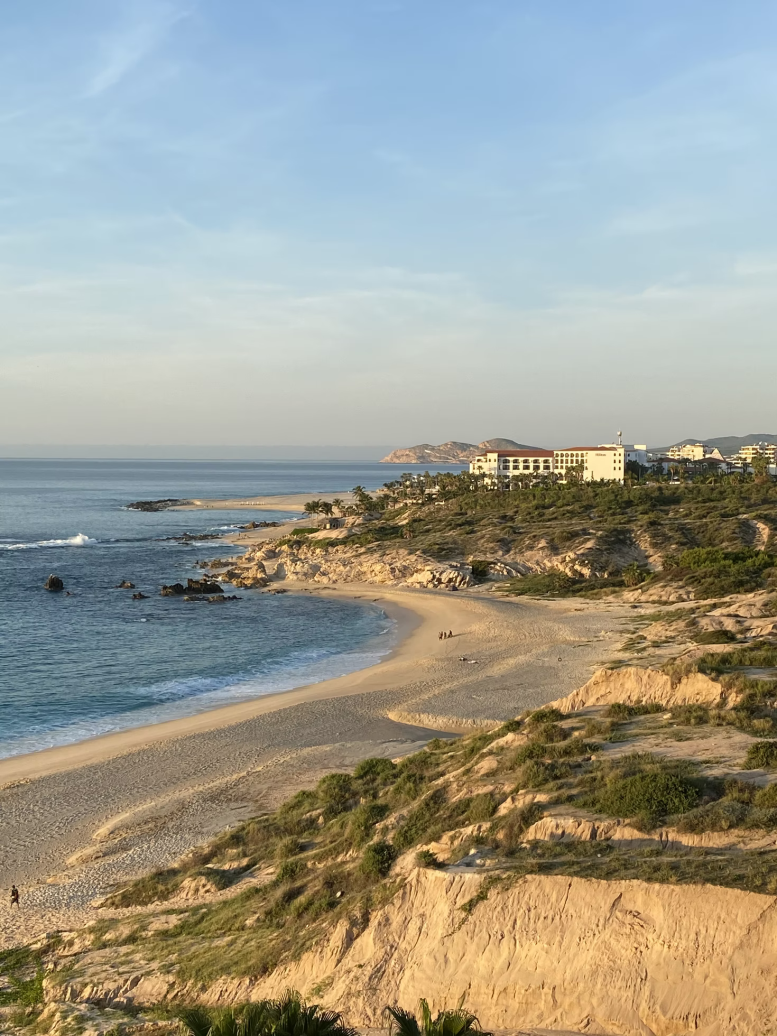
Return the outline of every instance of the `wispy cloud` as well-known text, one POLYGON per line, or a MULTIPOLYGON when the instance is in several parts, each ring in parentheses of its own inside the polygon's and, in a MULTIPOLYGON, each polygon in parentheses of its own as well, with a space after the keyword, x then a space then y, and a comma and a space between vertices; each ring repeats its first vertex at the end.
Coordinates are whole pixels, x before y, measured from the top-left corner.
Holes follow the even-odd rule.
POLYGON ((174 26, 191 15, 191 11, 163 5, 147 12, 133 23, 117 30, 101 40, 101 65, 92 76, 84 93, 85 97, 96 97, 115 87, 160 46, 174 26))

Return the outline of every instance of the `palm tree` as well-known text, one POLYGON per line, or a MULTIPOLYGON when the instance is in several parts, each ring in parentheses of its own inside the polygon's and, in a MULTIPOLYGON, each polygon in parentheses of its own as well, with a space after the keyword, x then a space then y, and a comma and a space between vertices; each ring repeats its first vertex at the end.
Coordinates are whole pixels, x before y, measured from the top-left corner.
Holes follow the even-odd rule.
POLYGON ((332 516, 334 508, 332 503, 325 501, 321 501, 319 507, 319 511, 326 516, 332 516))
POLYGON ((304 503, 304 511, 308 514, 312 515, 320 513, 322 509, 322 500, 312 500, 304 503))
POLYGON ((332 503, 333 507, 337 509, 338 513, 342 514, 344 507, 344 501, 340 498, 333 498, 332 503))
POLYGON ((358 1036, 357 1031, 343 1024, 341 1015, 333 1011, 321 1010, 320 1005, 304 1003, 296 990, 287 990, 279 1000, 263 1000, 246 1006, 215 1011, 198 1008, 186 1010, 180 1015, 181 1027, 185 1036, 358 1036))
POLYGON ((490 1032, 482 1031, 477 1017, 463 1009, 463 996, 455 1010, 443 1010, 433 1017, 427 1001, 422 998, 419 1003, 420 1023, 416 1015, 400 1008, 386 1007, 384 1014, 389 1017, 389 1036, 468 1036, 477 1032, 482 1036, 493 1036, 490 1032))

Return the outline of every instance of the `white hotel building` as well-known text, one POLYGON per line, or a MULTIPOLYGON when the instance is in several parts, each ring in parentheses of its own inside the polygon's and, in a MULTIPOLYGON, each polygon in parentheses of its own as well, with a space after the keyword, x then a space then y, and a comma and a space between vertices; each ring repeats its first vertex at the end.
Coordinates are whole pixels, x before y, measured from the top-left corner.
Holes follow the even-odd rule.
POLYGON ((612 481, 623 482, 627 464, 634 461, 646 467, 648 460, 646 446, 617 444, 577 447, 560 450, 515 450, 489 451, 475 458, 470 465, 470 472, 495 477, 558 475, 565 481, 569 469, 574 469, 575 476, 585 481, 612 481))

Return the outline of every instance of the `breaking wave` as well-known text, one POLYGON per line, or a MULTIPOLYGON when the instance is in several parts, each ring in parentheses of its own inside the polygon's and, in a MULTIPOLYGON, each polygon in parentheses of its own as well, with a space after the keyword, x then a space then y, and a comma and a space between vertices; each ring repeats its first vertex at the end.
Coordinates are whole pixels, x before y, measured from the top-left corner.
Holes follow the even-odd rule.
POLYGON ((79 547, 91 545, 98 543, 98 540, 90 537, 82 533, 80 533, 68 538, 45 540, 26 543, 0 543, 0 549, 9 550, 21 550, 72 546, 79 547))

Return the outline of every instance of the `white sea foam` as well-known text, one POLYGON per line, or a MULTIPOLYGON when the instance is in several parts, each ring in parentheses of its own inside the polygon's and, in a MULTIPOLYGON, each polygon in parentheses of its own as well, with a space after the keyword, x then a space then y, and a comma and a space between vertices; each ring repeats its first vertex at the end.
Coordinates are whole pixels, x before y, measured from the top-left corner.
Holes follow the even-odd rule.
POLYGON ((65 547, 72 546, 79 547, 96 544, 98 540, 82 533, 79 533, 71 537, 62 539, 55 539, 23 543, 0 543, 0 549, 9 550, 19 550, 36 549, 54 547, 65 547))

